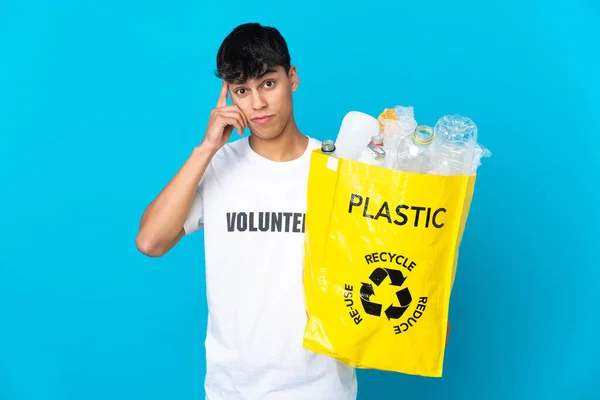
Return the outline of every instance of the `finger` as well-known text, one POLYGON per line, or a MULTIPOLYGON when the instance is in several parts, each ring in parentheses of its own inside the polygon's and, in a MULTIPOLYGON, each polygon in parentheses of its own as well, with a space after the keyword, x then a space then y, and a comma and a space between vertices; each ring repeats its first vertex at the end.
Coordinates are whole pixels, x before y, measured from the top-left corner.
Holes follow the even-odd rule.
POLYGON ((226 105, 228 93, 229 88, 227 83, 223 80, 222 82, 222 86, 220 94, 218 99, 217 106, 218 107, 225 107, 226 105))
POLYGON ((215 111, 222 112, 228 112, 232 111, 240 114, 243 119, 245 124, 248 125, 248 121, 247 118, 239 106, 234 104, 229 106, 222 107, 215 111))
POLYGON ((228 106, 220 108, 219 111, 234 111, 240 114, 243 120, 246 127, 250 126, 249 125, 249 122, 247 118, 241 109, 238 105, 233 104, 233 105, 228 106))
POLYGON ((221 113, 220 118, 223 129, 227 126, 233 126, 237 129, 239 133, 243 133, 244 129, 244 123, 242 119, 238 113, 229 112, 227 113, 221 113))
POLYGON ((240 108, 236 106, 238 109, 240 114, 243 119, 245 126, 245 127, 249 127, 249 122, 246 116, 240 108))
POLYGON ((235 106, 229 106, 231 107, 226 107, 218 110, 219 115, 225 115, 229 117, 234 117, 239 119, 244 128, 248 127, 248 123, 247 119, 241 110, 235 106))

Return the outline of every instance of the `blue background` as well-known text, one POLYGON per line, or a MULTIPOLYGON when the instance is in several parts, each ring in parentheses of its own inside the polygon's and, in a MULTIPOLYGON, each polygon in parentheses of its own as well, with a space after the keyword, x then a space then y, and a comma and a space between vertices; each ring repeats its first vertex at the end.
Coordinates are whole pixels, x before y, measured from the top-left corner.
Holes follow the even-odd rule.
POLYGON ((600 399, 598 319, 600 164, 600 59, 600 5, 594 1, 512 0, 494 3, 478 1, 342 2, 253 3, 249 2, 149 1, 1 0, 0 9, 0 400, 203 399, 204 345, 206 314, 202 232, 185 239, 166 257, 152 260, 136 252, 135 236, 142 211, 202 139, 209 112, 217 100, 220 82, 212 76, 217 48, 227 33, 238 23, 257 21, 278 27, 287 40, 302 83, 295 96, 297 118, 303 132, 321 139, 334 137, 345 113, 353 109, 376 115, 388 106, 413 105, 419 123, 432 124, 445 113, 469 115, 480 126, 480 141, 494 153, 481 167, 464 240, 451 305, 452 330, 441 380, 376 371, 359 371, 360 399, 414 398, 431 399, 600 399))

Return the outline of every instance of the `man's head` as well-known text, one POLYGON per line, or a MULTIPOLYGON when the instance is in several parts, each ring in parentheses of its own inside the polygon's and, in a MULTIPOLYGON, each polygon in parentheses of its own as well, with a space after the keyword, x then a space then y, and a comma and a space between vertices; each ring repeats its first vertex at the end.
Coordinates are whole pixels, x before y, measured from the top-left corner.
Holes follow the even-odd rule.
POLYGON ((238 105, 246 116, 253 134, 263 139, 270 139, 278 136, 293 117, 292 106, 292 93, 298 86, 299 82, 295 67, 291 65, 291 61, 286 42, 279 32, 275 28, 262 26, 256 23, 250 23, 238 26, 226 37, 217 53, 217 70, 216 75, 228 83, 232 100, 234 104, 238 105))

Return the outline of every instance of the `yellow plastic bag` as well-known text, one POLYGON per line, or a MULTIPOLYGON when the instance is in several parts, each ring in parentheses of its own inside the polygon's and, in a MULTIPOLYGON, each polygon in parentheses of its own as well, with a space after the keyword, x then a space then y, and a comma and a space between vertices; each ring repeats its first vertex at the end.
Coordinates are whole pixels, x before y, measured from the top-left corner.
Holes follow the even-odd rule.
POLYGON ((474 189, 475 176, 440 176, 406 173, 345 159, 336 159, 315 150, 311 156, 306 220, 304 285, 308 318, 303 344, 306 349, 331 356, 351 366, 441 378, 444 355, 450 295, 455 275, 459 248, 474 189))

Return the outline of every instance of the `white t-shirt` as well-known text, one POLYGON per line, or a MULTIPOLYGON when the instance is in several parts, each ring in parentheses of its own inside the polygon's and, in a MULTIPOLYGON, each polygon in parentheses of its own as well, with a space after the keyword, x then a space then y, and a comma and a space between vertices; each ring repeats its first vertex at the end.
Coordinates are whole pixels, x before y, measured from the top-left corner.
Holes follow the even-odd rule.
POLYGON ((357 384, 355 370, 330 357, 309 351, 302 347, 306 316, 303 287, 304 221, 306 206, 306 192, 311 151, 321 145, 317 140, 309 137, 309 146, 300 158, 287 162, 273 162, 255 153, 249 145, 248 137, 227 144, 213 157, 201 181, 184 229, 189 234, 203 227, 205 231, 206 283, 209 310, 206 343, 207 371, 205 379, 206 398, 212 400, 356 400, 357 384))

